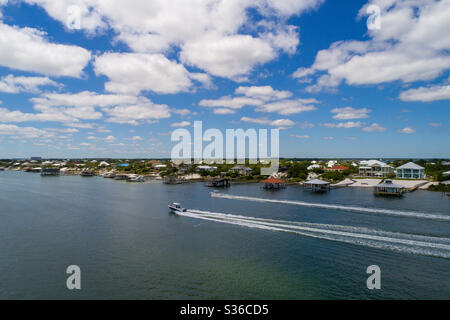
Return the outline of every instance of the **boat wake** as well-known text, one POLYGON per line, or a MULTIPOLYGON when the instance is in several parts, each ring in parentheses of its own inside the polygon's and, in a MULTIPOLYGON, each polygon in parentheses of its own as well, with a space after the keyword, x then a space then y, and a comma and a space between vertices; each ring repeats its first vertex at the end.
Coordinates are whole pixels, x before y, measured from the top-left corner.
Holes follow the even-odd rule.
POLYGON ((189 210, 186 212, 177 212, 179 216, 205 220, 271 231, 284 232, 321 239, 341 242, 375 248, 384 249, 406 253, 431 256, 450 259, 450 238, 433 237, 420 235, 397 233, 371 229, 360 227, 336 225, 298 222, 259 218, 197 210, 189 210))
POLYGON ((394 216, 422 219, 426 219, 444 221, 450 221, 450 216, 446 215, 425 213, 421 212, 405 211, 386 209, 371 208, 352 206, 347 206, 334 204, 312 203, 305 202, 301 201, 285 200, 270 199, 250 197, 246 196, 240 196, 224 194, 214 192, 210 194, 213 197, 227 199, 260 202, 283 204, 302 206, 337 210, 346 211, 358 212, 363 213, 371 213, 394 216))

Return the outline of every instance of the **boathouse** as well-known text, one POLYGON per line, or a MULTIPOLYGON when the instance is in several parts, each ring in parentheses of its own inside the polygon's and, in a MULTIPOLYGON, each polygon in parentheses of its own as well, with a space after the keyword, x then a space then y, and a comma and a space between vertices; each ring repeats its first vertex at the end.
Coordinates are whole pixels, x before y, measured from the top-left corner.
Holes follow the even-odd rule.
POLYGON ((271 179, 264 180, 260 182, 265 184, 264 185, 263 188, 267 190, 277 190, 286 188, 285 181, 273 178, 269 178, 271 179))
POLYGON ((313 179, 315 180, 311 180, 304 183, 304 188, 308 190, 310 190, 314 192, 326 192, 330 190, 330 182, 325 181, 318 179, 313 179))
POLYGON ((380 195, 386 195, 401 196, 404 192, 404 186, 397 184, 393 183, 392 180, 385 180, 385 182, 375 186, 375 194, 380 195))
POLYGON ((206 184, 207 187, 217 187, 215 188, 222 187, 229 187, 230 185, 230 183, 228 179, 224 178, 219 178, 221 179, 216 179, 206 184))
POLYGON ((58 168, 43 168, 41 172, 41 176, 59 176, 60 174, 60 169, 58 168))

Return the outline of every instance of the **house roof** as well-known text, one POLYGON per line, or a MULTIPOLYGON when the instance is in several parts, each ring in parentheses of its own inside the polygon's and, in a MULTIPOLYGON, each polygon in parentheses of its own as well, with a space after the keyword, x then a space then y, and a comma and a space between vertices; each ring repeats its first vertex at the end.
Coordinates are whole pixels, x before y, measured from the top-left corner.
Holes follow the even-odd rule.
POLYGON ((385 182, 377 185, 374 187, 381 188, 385 187, 394 188, 403 189, 404 187, 404 186, 397 184, 393 183, 392 180, 385 180, 385 182))
POLYGON ((410 162, 397 168, 398 169, 424 169, 424 168, 412 162, 410 162))
POLYGON ((330 168, 324 169, 327 170, 348 170, 349 168, 347 166, 337 165, 335 166, 334 166, 330 168))
POLYGON ((315 180, 311 180, 304 183, 307 184, 325 185, 330 184, 330 182, 325 181, 318 179, 313 179, 315 180))
POLYGON ((383 167, 390 167, 390 166, 383 162, 376 160, 371 160, 367 161, 367 166, 372 167, 376 166, 383 167))

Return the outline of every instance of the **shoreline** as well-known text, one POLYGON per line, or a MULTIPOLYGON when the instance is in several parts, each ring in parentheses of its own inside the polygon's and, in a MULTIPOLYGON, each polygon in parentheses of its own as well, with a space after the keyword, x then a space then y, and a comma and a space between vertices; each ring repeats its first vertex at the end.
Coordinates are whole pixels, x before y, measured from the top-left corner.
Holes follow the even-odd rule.
MULTIPOLYGON (((386 179, 357 177, 355 178, 347 178, 337 183, 331 184, 331 189, 354 188, 373 188, 386 179)), ((408 193, 413 192, 417 190, 421 190, 433 192, 439 192, 446 193, 445 191, 431 190, 428 187, 440 185, 439 181, 419 180, 395 179, 390 179, 396 183, 404 186, 408 193)), ((191 179, 184 180, 179 178, 176 183, 167 183, 172 185, 194 183, 207 183, 219 178, 217 177, 209 177, 211 178, 191 179)), ((137 183, 143 183, 151 181, 158 181, 164 184, 164 177, 149 175, 139 175, 132 173, 118 173, 121 175, 141 176, 145 178, 141 181, 137 183)), ((255 184, 260 183, 260 179, 247 179, 225 178, 229 180, 230 185, 236 185, 255 184)), ((286 180, 285 186, 302 186, 306 180, 301 182, 286 180)), ((80 171, 76 173, 61 173, 57 176, 78 176, 83 177, 80 171)), ((33 174, 37 174, 40 172, 28 172, 24 170, 1 170, 4 172, 21 172, 33 174)), ((107 178, 99 174, 92 175, 84 178, 94 177, 107 178)), ((110 178, 110 179, 118 181, 124 181, 133 183, 133 181, 110 178)))

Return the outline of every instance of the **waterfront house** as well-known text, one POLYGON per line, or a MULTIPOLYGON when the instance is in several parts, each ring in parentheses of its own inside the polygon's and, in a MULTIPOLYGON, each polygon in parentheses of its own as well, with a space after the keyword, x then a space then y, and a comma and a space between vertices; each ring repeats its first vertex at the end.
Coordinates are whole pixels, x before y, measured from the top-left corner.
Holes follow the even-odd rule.
POLYGON ((308 165, 307 170, 311 171, 309 170, 320 169, 321 167, 321 166, 317 164, 313 164, 309 166, 308 165))
POLYGON ((240 175, 247 175, 251 174, 252 170, 251 168, 243 166, 236 166, 230 169, 230 170, 235 172, 239 174, 240 175))
POLYGON ((401 166, 396 169, 396 174, 397 178, 406 179, 424 179, 425 177, 425 168, 422 167, 412 162, 410 162, 406 164, 401 166))
POLYGON ((265 183, 264 184, 263 188, 267 190, 277 190, 285 188, 285 181, 273 178, 269 178, 269 179, 261 181, 261 183, 265 183))
POLYGON ((330 182, 324 181, 319 179, 316 179, 305 182, 304 185, 303 183, 304 188, 310 190, 314 192, 325 192, 330 190, 330 182))
POLYGON ((218 167, 209 166, 205 165, 201 165, 196 168, 196 171, 201 171, 212 172, 218 169, 216 168, 218 167))
POLYGON ((401 185, 392 183, 392 180, 386 180, 385 182, 375 186, 375 194, 380 195, 387 195, 400 196, 403 194, 405 187, 401 185))
POLYGON ((394 172, 394 168, 390 166, 383 162, 376 160, 370 160, 368 161, 361 161, 360 164, 359 171, 359 175, 365 177, 385 177, 389 174, 394 172))

